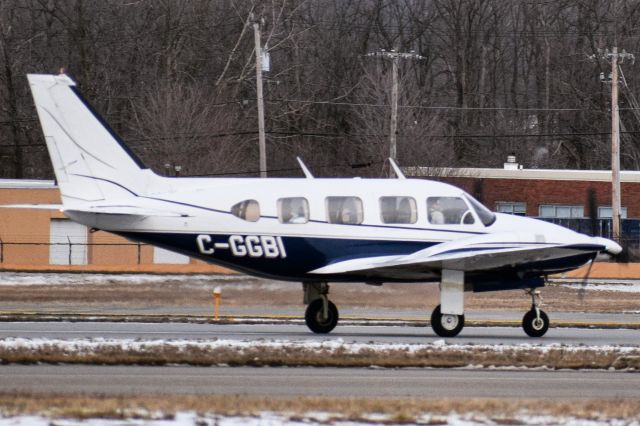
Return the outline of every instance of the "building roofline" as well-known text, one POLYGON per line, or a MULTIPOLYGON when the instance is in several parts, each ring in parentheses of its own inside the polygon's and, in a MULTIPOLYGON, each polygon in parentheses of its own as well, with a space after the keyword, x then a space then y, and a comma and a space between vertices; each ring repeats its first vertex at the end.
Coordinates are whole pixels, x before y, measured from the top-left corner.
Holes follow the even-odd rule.
POLYGON ((51 180, 22 179, 0 179, 0 189, 50 189, 57 188, 55 181, 51 180))
MULTIPOLYGON (((584 181, 594 181, 611 182, 612 174, 610 170, 574 170, 552 169, 510 169, 488 168, 450 168, 428 167, 407 167, 402 169, 407 176, 418 177, 454 177, 477 178, 500 179, 546 180, 571 181, 579 180, 584 181)), ((640 171, 621 171, 621 182, 640 182, 640 171)))

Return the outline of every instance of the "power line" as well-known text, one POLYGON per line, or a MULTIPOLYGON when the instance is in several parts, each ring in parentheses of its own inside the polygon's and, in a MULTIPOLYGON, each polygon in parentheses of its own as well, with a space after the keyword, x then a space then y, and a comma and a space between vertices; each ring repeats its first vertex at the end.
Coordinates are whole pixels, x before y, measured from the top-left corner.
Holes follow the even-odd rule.
MULTIPOLYGON (((398 105, 398 108, 437 110, 474 110, 479 111, 483 110, 492 111, 553 111, 559 112, 564 111, 592 111, 592 109, 586 108, 527 108, 505 107, 467 107, 445 106, 408 105, 398 105)), ((341 102, 328 100, 326 101, 320 101, 293 99, 277 99, 266 101, 269 102, 284 102, 333 105, 344 106, 385 107, 386 109, 391 105, 385 104, 354 102, 341 102)))

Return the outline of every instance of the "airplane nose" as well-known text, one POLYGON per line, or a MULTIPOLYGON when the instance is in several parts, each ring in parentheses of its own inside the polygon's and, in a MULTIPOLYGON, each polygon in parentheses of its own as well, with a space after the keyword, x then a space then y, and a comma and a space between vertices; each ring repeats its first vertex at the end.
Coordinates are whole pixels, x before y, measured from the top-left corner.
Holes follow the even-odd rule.
POLYGON ((612 255, 616 255, 622 252, 622 247, 614 241, 612 240, 600 237, 594 237, 594 238, 597 242, 597 243, 605 246, 605 251, 610 254, 612 255))

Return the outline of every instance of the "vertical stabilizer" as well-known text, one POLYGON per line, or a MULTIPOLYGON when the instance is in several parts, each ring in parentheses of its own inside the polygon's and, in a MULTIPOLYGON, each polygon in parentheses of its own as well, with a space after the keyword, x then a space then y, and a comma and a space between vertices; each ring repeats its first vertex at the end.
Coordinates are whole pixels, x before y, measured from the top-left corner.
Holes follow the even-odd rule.
POLYGON ((86 202, 133 196, 143 191, 146 175, 144 165, 126 146, 115 133, 78 92, 74 81, 66 75, 37 75, 29 74, 28 79, 64 204, 68 205, 77 201, 86 202))

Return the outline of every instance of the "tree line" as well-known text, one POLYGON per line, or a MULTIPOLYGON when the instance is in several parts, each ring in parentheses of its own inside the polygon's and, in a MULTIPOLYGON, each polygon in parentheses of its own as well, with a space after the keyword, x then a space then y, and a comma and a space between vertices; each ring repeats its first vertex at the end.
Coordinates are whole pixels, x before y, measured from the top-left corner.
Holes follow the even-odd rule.
MULTIPOLYGON (((273 176, 301 176, 294 159, 299 155, 318 176, 384 176, 388 167, 391 63, 382 57, 366 55, 383 49, 420 54, 421 60, 399 60, 398 161, 402 166, 498 167, 513 153, 525 167, 597 169, 610 168, 610 86, 606 81, 611 68, 601 54, 613 46, 640 54, 640 0, 212 0, 3 0, 0 4, 0 178, 52 178, 51 167, 25 76, 29 73, 57 73, 62 67, 77 81, 81 91, 147 165, 162 174, 201 175, 256 175, 258 168, 258 144, 253 22, 260 22, 262 45, 269 55, 271 69, 264 74, 268 169, 273 176)), ((640 170, 640 105, 635 99, 640 90, 640 64, 622 63, 624 77, 621 87, 622 168, 640 170)))

